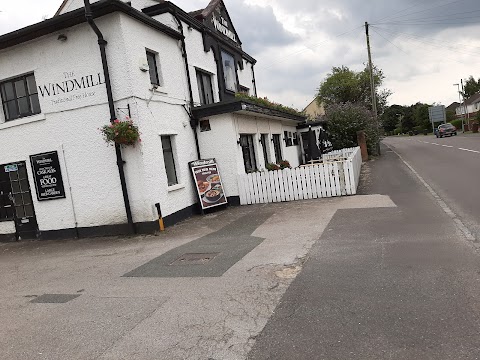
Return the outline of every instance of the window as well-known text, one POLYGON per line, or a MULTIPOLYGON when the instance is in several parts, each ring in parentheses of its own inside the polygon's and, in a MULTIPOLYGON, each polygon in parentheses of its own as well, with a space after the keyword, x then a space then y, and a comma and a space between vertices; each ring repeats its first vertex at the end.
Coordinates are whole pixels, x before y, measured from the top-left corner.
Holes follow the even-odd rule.
POLYGON ((9 177, 9 173, 4 172, 4 166, 0 166, 0 221, 12 220, 14 219, 14 215, 13 198, 11 185, 9 177))
POLYGON ((249 95, 250 91, 251 90, 247 87, 240 85, 239 86, 239 92, 244 94, 249 95))
POLYGON ((221 53, 223 68, 224 78, 226 90, 234 92, 238 91, 237 90, 237 82, 236 75, 235 62, 233 56, 227 53, 222 51, 221 53))
POLYGON ((281 143, 280 134, 273 134, 272 137, 273 142, 274 146, 275 158, 277 164, 279 164, 282 160, 281 143))
POLYGON ((200 131, 202 132, 211 131, 211 128, 210 123, 208 119, 204 120, 200 120, 200 131))
POLYGON ((29 74, 7 81, 0 83, 0 90, 3 108, 5 116, 5 120, 8 121, 31 115, 41 113, 40 107, 35 79, 33 74, 29 74))
POLYGON ((265 164, 267 164, 270 162, 269 157, 268 150, 267 145, 268 147, 268 134, 261 134, 261 141, 263 153, 265 164))
POLYGON ((178 184, 178 181, 176 172, 175 163, 172 145, 171 136, 161 136, 161 140, 162 144, 164 160, 167 177, 168 182, 168 186, 172 186, 178 184))
POLYGON ((257 169, 255 157, 255 151, 253 141, 253 135, 240 135, 240 144, 242 148, 242 153, 244 161, 245 169, 247 173, 258 170, 257 169))
POLYGON ((197 81, 199 92, 201 105, 211 104, 214 103, 213 90, 211 78, 211 75, 197 69, 196 76, 197 74, 197 81))
POLYGON ((299 145, 298 137, 296 132, 294 132, 293 135, 293 144, 295 145, 299 145))
POLYGON ((293 146, 293 136, 292 132, 284 131, 284 138, 286 145, 286 147, 293 146))
POLYGON ((147 50, 146 52, 147 60, 149 68, 150 80, 151 84, 155 85, 160 86, 160 80, 157 63, 157 54, 147 50))

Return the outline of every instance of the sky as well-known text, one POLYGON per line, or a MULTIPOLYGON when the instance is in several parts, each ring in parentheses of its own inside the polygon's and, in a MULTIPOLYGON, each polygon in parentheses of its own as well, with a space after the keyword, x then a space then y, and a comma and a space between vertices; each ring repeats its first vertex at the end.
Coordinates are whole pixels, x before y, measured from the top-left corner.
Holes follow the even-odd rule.
MULTIPOLYGON (((480 78, 480 2, 476 0, 316 0, 224 0, 245 51, 257 59, 256 72, 258 95, 301 110, 313 100, 320 85, 332 68, 343 65, 357 71, 363 70, 368 60, 366 46, 364 22, 369 22, 373 63, 384 71, 385 78, 383 87, 393 91, 389 99, 390 104, 410 105, 418 102, 443 104, 447 106, 458 99, 457 83, 473 74, 476 79, 480 78)), ((4 34, 53 16, 62 0, 17 0, 0 2, 0 34, 4 34)), ((210 0, 171 0, 186 12, 205 7, 210 0)))

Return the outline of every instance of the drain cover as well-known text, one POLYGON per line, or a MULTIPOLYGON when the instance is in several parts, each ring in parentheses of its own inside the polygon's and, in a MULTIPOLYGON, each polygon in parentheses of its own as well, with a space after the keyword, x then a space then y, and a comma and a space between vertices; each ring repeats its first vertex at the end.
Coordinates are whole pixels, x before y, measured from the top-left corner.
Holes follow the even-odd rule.
POLYGON ((207 263, 214 259, 216 256, 220 254, 221 253, 186 253, 170 264, 171 265, 202 265, 207 263))
POLYGON ((43 294, 30 301, 32 303, 66 303, 80 296, 80 294, 43 294))

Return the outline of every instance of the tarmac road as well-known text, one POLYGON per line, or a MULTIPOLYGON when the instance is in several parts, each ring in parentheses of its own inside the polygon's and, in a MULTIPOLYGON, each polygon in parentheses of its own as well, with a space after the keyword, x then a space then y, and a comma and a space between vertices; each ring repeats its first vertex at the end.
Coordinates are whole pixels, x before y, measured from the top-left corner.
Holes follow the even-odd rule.
POLYGON ((394 149, 404 160, 408 162, 448 205, 458 216, 476 238, 480 240, 480 185, 479 181, 480 177, 480 134, 472 134, 466 135, 458 134, 457 136, 442 138, 421 135, 410 137, 388 137, 383 142, 394 149))
MULTIPOLYGON (((249 354, 249 359, 268 360, 284 360, 406 359, 411 360, 480 359, 480 259, 476 244, 466 238, 434 196, 393 151, 383 147, 383 156, 364 165, 360 193, 389 195, 398 208, 354 210, 339 210, 310 251, 303 270, 289 287, 249 354)), ((475 163, 480 154, 455 149, 464 146, 475 151, 473 139, 447 139, 442 144, 458 141, 461 145, 449 148, 416 141, 440 142, 428 137, 414 138, 390 139, 386 141, 409 160, 414 157, 413 161, 419 172, 430 176, 441 184, 447 184, 458 175, 464 184, 468 182, 467 176, 479 173, 478 169, 470 169, 465 163, 475 163), (450 170, 448 166, 462 160, 466 162, 450 170)), ((470 180, 475 183, 479 176, 470 180)))

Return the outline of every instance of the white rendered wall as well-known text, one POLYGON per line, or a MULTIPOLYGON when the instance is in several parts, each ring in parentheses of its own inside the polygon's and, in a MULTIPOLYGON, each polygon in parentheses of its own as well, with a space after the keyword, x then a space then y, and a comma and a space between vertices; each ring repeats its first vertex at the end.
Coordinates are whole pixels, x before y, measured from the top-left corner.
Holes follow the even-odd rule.
POLYGON ((253 80, 252 64, 246 60, 244 58, 243 62, 244 64, 244 68, 242 71, 239 67, 238 70, 239 85, 245 86, 245 87, 249 88, 249 95, 255 95, 253 80))
MULTIPOLYGON (((135 147, 122 149, 126 164, 125 169, 134 222, 154 221, 157 216, 153 206, 160 201, 165 216, 195 203, 194 194, 188 172, 188 161, 196 159, 194 139, 187 114, 182 106, 186 103, 187 88, 184 69, 178 41, 135 21, 123 14, 116 13, 95 20, 108 42, 107 53, 117 116, 120 120, 125 117, 127 103, 131 106, 132 118, 141 128, 143 143, 135 147), (174 144, 180 183, 176 190, 168 189, 160 137, 161 133, 175 135, 174 144), (152 93, 148 72, 141 72, 138 59, 146 60, 145 47, 158 52, 164 85, 152 93)), ((71 228, 75 225, 72 197, 79 227, 85 227, 126 223, 126 218, 114 148, 104 142, 98 129, 110 121, 105 85, 100 85, 62 95, 40 97, 41 114, 4 123, 3 111, 0 111, 0 164, 25 161, 32 190, 34 186, 29 159, 30 155, 50 151, 58 151, 67 198, 38 202, 33 193, 36 216, 41 231, 71 228), (67 169, 72 191, 68 190, 67 169)), ((34 71, 37 85, 60 82, 70 79, 103 72, 96 36, 86 23, 62 31, 69 39, 64 42, 57 41, 58 33, 54 33, 33 41, 0 52, 0 81, 34 71)))
POLYGON ((239 114, 223 114, 209 117, 211 130, 199 133, 199 140, 203 158, 216 158, 221 172, 222 179, 227 197, 239 195, 237 180, 238 174, 244 174, 245 171, 241 147, 237 142, 239 138, 240 134, 252 134, 257 166, 261 170, 265 170, 265 162, 263 156, 262 144, 259 141, 261 134, 268 134, 268 149, 270 161, 275 163, 272 138, 272 134, 281 134, 282 154, 284 159, 289 161, 292 167, 298 167, 300 164, 299 160, 300 154, 299 146, 285 147, 283 131, 287 131, 296 132, 296 125, 287 121, 285 122, 247 115, 239 114))

